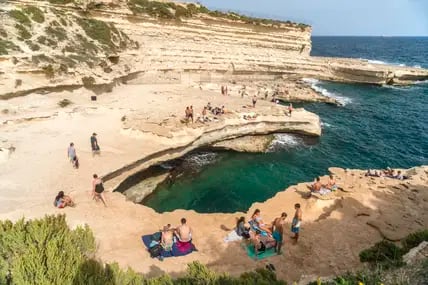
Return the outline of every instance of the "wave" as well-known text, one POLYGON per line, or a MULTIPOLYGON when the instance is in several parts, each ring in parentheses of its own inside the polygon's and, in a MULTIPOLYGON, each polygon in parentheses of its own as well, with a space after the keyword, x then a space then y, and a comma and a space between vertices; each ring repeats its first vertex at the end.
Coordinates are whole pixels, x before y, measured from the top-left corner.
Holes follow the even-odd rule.
POLYGON ((352 102, 352 99, 349 98, 341 95, 334 92, 329 91, 320 85, 321 83, 319 80, 311 78, 303 78, 303 81, 310 85, 311 88, 315 91, 323 95, 324 96, 336 99, 339 103, 343 106, 352 102))
POLYGON ((199 168, 213 163, 216 162, 217 158, 217 153, 211 152, 201 152, 193 154, 192 154, 184 158, 184 162, 192 167, 194 167, 199 168))
POLYGON ((407 67, 420 68, 418 69, 422 68, 421 65, 417 64, 413 65, 410 65, 402 63, 391 62, 379 60, 373 59, 368 59, 360 58, 360 60, 363 60, 368 62, 369 63, 373 64, 390 65, 398 66, 403 67, 407 67))
POLYGON ((322 122, 321 123, 321 127, 324 128, 330 128, 334 126, 328 123, 322 122))
POLYGON ((280 150, 294 148, 298 146, 304 145, 302 138, 289 134, 274 134, 274 138, 266 152, 274 152, 280 150))

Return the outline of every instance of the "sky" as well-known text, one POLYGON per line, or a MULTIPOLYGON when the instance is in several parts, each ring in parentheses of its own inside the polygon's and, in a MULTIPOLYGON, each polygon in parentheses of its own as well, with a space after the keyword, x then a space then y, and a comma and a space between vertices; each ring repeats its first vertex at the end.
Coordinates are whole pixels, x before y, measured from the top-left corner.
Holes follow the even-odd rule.
POLYGON ((211 9, 228 10, 236 11, 252 16, 265 17, 306 23, 313 27, 313 35, 338 35, 361 36, 428 36, 428 0, 307 0, 199 0, 199 2, 211 9))

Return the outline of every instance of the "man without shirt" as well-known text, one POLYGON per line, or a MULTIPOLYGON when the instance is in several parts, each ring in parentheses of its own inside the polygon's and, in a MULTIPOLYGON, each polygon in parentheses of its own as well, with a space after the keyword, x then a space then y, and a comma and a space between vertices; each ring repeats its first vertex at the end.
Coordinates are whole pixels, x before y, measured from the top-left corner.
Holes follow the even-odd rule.
POLYGON ((283 237, 285 220, 287 216, 288 215, 284 212, 283 212, 280 217, 276 218, 273 222, 273 229, 272 236, 276 241, 275 252, 276 250, 277 254, 281 254, 281 249, 283 242, 283 237))
POLYGON ((192 229, 187 224, 187 222, 185 218, 182 218, 181 221, 181 225, 176 228, 175 233, 175 234, 179 240, 179 241, 184 242, 190 242, 192 239, 192 229))

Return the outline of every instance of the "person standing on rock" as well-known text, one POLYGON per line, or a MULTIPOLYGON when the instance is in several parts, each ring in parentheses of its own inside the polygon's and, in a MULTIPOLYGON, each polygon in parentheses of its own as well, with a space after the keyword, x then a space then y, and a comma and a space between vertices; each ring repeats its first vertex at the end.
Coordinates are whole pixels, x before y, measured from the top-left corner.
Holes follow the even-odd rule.
POLYGON ((290 103, 288 109, 289 117, 291 117, 293 109, 292 103, 290 103))
POLYGON ((100 148, 97 141, 97 134, 94 132, 90 138, 92 152, 94 156, 94 154, 99 154, 100 150, 100 148))
POLYGON ((67 151, 68 157, 71 163, 72 162, 73 164, 74 159, 75 161, 76 156, 76 152, 73 141, 69 146, 67 151))
POLYGON ((296 243, 297 243, 299 236, 300 229, 302 217, 301 205, 298 203, 296 204, 295 205, 295 214, 292 221, 291 228, 291 232, 294 233, 294 236, 292 236, 292 239, 295 239, 296 243))
POLYGON ((194 115, 193 106, 190 106, 189 113, 189 120, 191 117, 192 124, 194 121, 194 115))
POLYGON ((281 255, 281 248, 283 244, 283 240, 284 226, 285 220, 287 216, 288 215, 284 212, 283 212, 280 217, 276 218, 273 222, 273 228, 272 237, 275 239, 276 243, 275 250, 279 256, 280 253, 281 255))
POLYGON ((255 94, 252 99, 253 108, 255 108, 257 101, 257 97, 255 94))

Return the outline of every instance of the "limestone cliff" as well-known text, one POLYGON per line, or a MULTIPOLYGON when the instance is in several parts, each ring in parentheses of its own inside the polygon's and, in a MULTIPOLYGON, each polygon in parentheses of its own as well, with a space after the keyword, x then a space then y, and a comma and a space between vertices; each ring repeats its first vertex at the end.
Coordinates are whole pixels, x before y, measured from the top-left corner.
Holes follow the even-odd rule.
POLYGON ((67 0, 34 1, 14 0, 2 6, 0 33, 0 67, 1 97, 5 99, 34 91, 58 87, 78 87, 84 85, 89 88, 96 84, 108 84, 123 83, 138 75, 144 75, 151 82, 221 82, 245 79, 267 79, 287 77, 297 78, 308 77, 333 81, 378 84, 407 84, 415 81, 428 79, 428 71, 422 69, 372 64, 361 60, 310 57, 311 43, 311 27, 301 24, 255 19, 232 13, 221 13, 191 4, 175 4, 143 0, 120 1, 104 3, 91 2, 83 8, 79 1, 67 0))

